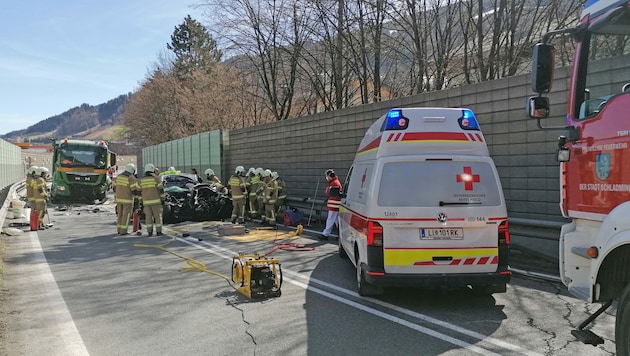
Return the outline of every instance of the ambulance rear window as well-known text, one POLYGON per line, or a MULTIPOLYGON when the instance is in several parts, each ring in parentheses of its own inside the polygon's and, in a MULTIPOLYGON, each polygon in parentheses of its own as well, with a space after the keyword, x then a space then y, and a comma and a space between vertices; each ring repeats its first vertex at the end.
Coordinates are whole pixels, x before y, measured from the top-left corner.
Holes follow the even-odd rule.
POLYGON ((493 168, 490 163, 481 161, 465 161, 438 160, 430 161, 392 162, 384 164, 378 192, 378 205, 384 207, 428 207, 451 206, 497 206, 501 205, 499 186, 496 180, 493 168))

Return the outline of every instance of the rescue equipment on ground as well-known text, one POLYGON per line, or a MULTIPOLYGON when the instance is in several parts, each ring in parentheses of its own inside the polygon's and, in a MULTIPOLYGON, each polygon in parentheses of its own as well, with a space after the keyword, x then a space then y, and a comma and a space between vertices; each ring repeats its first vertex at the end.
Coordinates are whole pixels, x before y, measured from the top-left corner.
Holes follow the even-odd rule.
POLYGON ((287 210, 284 211, 283 216, 283 222, 285 226, 296 226, 304 221, 304 215, 302 211, 298 209, 294 208, 287 210))
POLYGON ((30 229, 31 231, 35 231, 39 230, 39 212, 35 210, 31 210, 30 217, 30 229))
POLYGON ((281 294, 282 274, 279 260, 275 258, 266 258, 261 254, 247 254, 233 257, 232 268, 232 282, 237 283, 237 291, 248 298, 253 299, 275 297, 279 297, 281 294))
POLYGON ((217 230, 220 236, 237 235, 242 235, 246 233, 246 231, 245 226, 241 225, 231 224, 222 224, 217 226, 217 230))

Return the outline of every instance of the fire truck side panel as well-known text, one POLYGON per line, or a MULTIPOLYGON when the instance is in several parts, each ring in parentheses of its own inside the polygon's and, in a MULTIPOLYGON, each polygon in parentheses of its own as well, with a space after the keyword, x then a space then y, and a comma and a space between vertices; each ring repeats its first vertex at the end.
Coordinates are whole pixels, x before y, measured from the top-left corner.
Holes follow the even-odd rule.
POLYGON ((630 107, 630 93, 611 98, 605 105, 600 113, 595 117, 573 123, 580 132, 581 139, 569 146, 571 150, 571 157, 566 168, 570 173, 566 175, 567 185, 565 208, 568 212, 569 217, 584 217, 589 214, 591 219, 602 220, 614 208, 620 204, 630 200, 630 165, 623 162, 630 145, 630 113, 627 108, 630 107), (627 125, 617 125, 611 123, 620 123, 627 120, 627 125))

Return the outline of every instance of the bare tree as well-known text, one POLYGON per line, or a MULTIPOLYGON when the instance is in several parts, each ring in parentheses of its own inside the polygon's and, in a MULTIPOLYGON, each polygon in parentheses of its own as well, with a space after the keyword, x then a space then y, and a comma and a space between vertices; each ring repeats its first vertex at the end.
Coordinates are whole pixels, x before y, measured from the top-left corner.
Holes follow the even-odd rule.
POLYGON ((268 108, 277 120, 286 120, 290 115, 298 64, 306 38, 304 21, 309 17, 297 0, 273 0, 266 2, 250 0, 206 0, 200 7, 205 8, 204 12, 213 24, 212 28, 227 46, 227 51, 236 56, 242 56, 248 60, 247 66, 242 68, 245 74, 257 77, 259 86, 264 92, 268 108))
POLYGON ((552 29, 569 26, 577 20, 577 12, 580 8, 580 1, 576 0, 567 1, 557 0, 543 2, 539 1, 521 1, 494 0, 488 1, 478 0, 476 1, 462 1, 458 4, 460 21, 463 25, 462 30, 464 38, 464 49, 461 56, 464 69, 465 82, 470 83, 491 80, 523 73, 529 70, 531 47, 543 34, 552 29))
POLYGON ((129 136, 132 141, 139 142, 149 145, 155 144, 184 137, 187 133, 182 124, 181 118, 185 116, 178 91, 179 84, 176 78, 159 71, 155 71, 142 83, 141 87, 131 98, 124 115, 124 124, 129 127, 129 136))

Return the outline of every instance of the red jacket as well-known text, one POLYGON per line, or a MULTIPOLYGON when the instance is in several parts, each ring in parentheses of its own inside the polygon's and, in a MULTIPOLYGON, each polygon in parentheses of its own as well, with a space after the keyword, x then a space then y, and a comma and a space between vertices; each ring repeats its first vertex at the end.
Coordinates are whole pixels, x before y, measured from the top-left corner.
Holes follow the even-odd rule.
POLYGON ((334 177, 331 181, 329 181, 325 192, 328 198, 327 203, 327 209, 330 211, 339 211, 340 204, 341 200, 341 196, 331 196, 331 188, 335 187, 339 187, 339 195, 342 191, 342 187, 340 182, 338 178, 334 177))

